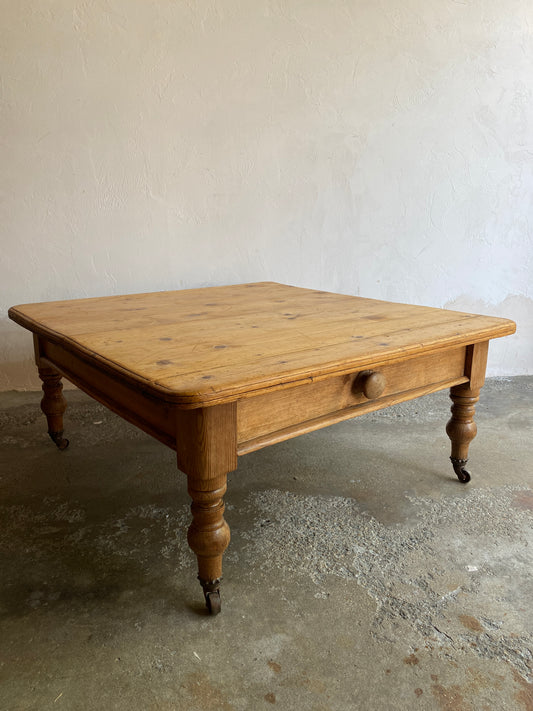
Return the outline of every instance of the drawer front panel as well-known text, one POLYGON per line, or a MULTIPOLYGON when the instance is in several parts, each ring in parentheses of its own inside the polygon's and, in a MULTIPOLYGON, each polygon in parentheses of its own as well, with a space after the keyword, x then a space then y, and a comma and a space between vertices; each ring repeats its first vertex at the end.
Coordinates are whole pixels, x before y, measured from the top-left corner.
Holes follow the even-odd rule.
POLYGON ((329 379, 239 401, 238 406, 238 443, 242 444, 258 438, 336 413, 345 413, 337 419, 347 419, 358 414, 382 408, 398 401, 410 399, 409 392, 415 397, 421 394, 420 390, 426 388, 428 392, 469 380, 465 375, 466 346, 410 359, 396 363, 351 374, 333 377, 329 379), (368 371, 380 373, 378 397, 373 397, 377 389, 367 388, 370 398, 362 392, 368 371), (398 396, 405 393, 405 397, 398 396))

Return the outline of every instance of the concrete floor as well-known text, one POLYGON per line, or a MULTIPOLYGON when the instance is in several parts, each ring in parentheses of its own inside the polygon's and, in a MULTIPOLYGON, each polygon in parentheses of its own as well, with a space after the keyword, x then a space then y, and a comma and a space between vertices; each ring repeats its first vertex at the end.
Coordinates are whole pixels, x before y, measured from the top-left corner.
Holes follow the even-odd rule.
POLYGON ((532 648, 533 377, 487 381, 478 410, 479 435, 471 446, 472 483, 461 485, 448 462, 449 444, 444 429, 450 403, 445 392, 326 429, 243 457, 228 484, 227 516, 233 538, 225 557, 222 615, 207 617, 193 559, 185 541, 190 512, 184 477, 176 471, 174 454, 76 391, 67 394, 66 434, 72 444, 62 453, 47 439, 38 393, 0 394, 0 709, 4 711, 60 709, 213 711, 277 709, 305 711, 430 709, 464 711, 533 709, 532 648))

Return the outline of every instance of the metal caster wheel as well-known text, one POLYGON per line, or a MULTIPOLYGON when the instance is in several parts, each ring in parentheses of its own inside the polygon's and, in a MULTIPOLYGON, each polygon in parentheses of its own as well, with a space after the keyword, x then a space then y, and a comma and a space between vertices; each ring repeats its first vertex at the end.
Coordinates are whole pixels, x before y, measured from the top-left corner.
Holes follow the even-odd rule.
POLYGON ((468 460, 465 460, 450 458, 456 475, 461 483, 467 483, 471 480, 471 476, 469 471, 464 468, 468 460))
POLYGON ((55 443, 59 450, 63 451, 67 448, 69 444, 69 440, 63 437, 63 432, 49 432, 49 435, 53 442, 55 443))
POLYGON ((221 610, 221 599, 219 591, 207 592, 205 596, 206 601, 206 605, 210 614, 213 615, 219 614, 221 610))
POLYGON ((460 472, 456 472, 458 478, 460 482, 464 483, 468 483, 471 479, 471 477, 470 472, 465 469, 461 469, 461 471, 460 472))

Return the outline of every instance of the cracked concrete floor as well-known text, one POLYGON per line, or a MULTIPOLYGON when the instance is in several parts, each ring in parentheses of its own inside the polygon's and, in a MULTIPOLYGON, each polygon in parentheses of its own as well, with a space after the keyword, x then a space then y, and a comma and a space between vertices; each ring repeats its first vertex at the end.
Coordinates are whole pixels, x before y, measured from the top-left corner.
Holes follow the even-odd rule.
POLYGON ((450 408, 447 393, 440 393, 317 432, 243 457, 229 480, 226 517, 232 529, 232 541, 226 554, 222 615, 206 616, 193 558, 186 544, 189 509, 184 476, 176 471, 173 453, 75 390, 67 393, 66 433, 72 444, 60 453, 47 438, 37 393, 0 393, 0 710, 180 709, 191 711, 266 709, 396 711, 407 709, 527 711, 533 709, 532 632, 533 378, 488 380, 478 407, 478 436, 471 446, 472 482, 465 486, 456 481, 447 458, 449 445, 443 428, 450 408))

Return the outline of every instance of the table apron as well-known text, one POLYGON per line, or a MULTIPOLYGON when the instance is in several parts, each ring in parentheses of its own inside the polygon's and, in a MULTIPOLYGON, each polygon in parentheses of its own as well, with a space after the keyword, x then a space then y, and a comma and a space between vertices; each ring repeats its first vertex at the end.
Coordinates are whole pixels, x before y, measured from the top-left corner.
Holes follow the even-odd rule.
MULTIPOLYGON (((394 363, 373 368, 371 363, 351 374, 334 376, 318 381, 237 400, 236 430, 237 454, 242 455, 285 440, 349 419, 433 392, 468 382, 472 376, 476 353, 481 352, 485 356, 475 368, 477 379, 483 375, 487 346, 461 346, 434 353, 410 357, 394 363), (369 400, 358 388, 362 371, 378 371, 385 378, 385 388, 379 397, 369 400)), ((125 419, 171 448, 176 449, 177 406, 156 397, 142 389, 142 385, 135 386, 101 369, 58 344, 39 337, 36 346, 37 363, 41 365, 49 364, 85 392, 125 419)))
POLYGON ((393 364, 376 368, 385 378, 385 389, 377 399, 369 400, 357 387, 361 371, 373 371, 372 363, 352 374, 336 376, 317 382, 242 400, 238 402, 237 425, 238 455, 242 455, 279 442, 349 419, 433 392, 469 381, 469 366, 473 346, 463 346, 427 355, 416 356, 393 364))
POLYGON ((70 381, 82 390, 131 423, 173 449, 176 449, 176 408, 172 404, 150 396, 139 387, 137 388, 117 378, 87 362, 82 358, 63 348, 58 344, 39 338, 35 348, 38 365, 49 363, 70 381))

